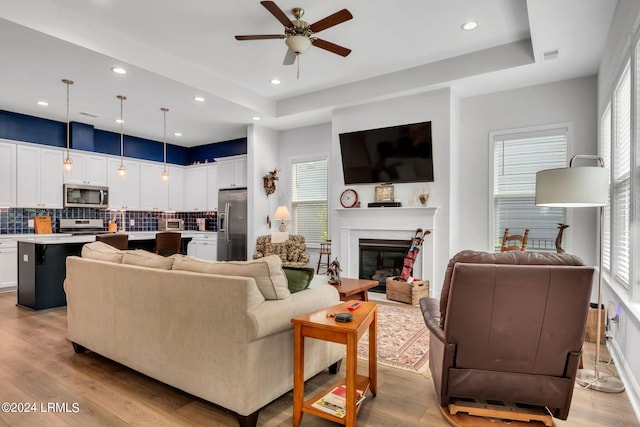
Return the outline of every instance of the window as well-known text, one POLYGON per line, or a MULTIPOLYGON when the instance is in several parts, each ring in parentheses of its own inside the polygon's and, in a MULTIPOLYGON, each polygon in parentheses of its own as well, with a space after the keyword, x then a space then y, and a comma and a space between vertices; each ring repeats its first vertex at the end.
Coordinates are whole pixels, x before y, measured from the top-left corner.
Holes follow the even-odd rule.
POLYGON ((630 64, 627 64, 613 94, 613 135, 611 156, 613 160, 612 167, 612 202, 611 206, 612 226, 612 243, 611 252, 613 277, 623 286, 629 287, 630 232, 630 206, 631 184, 630 168, 631 112, 631 93, 630 64))
MULTIPOLYGON (((604 161, 605 167, 611 170, 611 157, 610 153, 611 147, 611 126, 612 122, 611 111, 611 106, 609 103, 601 119, 601 127, 600 132, 602 157, 604 161)), ((610 220, 611 216, 611 201, 609 196, 609 203, 603 208, 604 224, 604 229, 602 245, 603 249, 603 267, 604 271, 610 271, 611 265, 611 224, 610 220)))
POLYGON ((535 202, 535 188, 536 172, 540 170, 565 167, 567 153, 568 127, 564 127, 542 129, 527 132, 506 134, 493 134, 493 246, 495 251, 499 252, 505 228, 510 228, 510 234, 523 234, 525 229, 530 229, 527 250, 555 251, 555 241, 558 231, 558 223, 565 223, 565 208, 536 207, 535 202))
POLYGON ((292 225, 293 233, 303 235, 307 244, 312 245, 318 245, 328 239, 328 162, 326 158, 303 161, 293 161, 291 177, 292 187, 292 225))

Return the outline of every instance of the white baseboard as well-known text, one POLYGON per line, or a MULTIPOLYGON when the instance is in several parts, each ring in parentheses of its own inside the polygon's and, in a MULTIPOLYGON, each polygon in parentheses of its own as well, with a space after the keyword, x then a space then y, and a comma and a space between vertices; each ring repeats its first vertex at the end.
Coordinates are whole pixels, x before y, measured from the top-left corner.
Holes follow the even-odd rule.
POLYGON ((619 348, 615 339, 608 339, 608 346, 609 352, 616 366, 618 374, 625 387, 625 391, 628 397, 635 414, 640 421, 640 387, 631 374, 631 371, 619 348))

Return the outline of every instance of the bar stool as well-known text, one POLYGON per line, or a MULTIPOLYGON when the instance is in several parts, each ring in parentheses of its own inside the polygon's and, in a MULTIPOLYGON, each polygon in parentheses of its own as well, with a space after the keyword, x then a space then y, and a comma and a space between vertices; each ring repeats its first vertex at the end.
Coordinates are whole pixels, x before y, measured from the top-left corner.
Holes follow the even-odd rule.
POLYGON ((316 274, 319 274, 321 265, 326 268, 323 274, 327 273, 330 262, 331 254, 331 240, 327 239, 325 243, 320 243, 320 249, 318 262, 316 274), (326 261, 323 261, 323 255, 326 255, 326 261))
POLYGON ((156 233, 155 244, 155 253, 166 257, 175 254, 180 253, 181 239, 181 233, 175 232, 162 232, 156 233))
POLYGON ((107 234, 102 234, 96 235, 96 241, 101 241, 114 247, 121 250, 128 250, 128 235, 119 233, 118 234, 114 233, 109 233, 107 234))

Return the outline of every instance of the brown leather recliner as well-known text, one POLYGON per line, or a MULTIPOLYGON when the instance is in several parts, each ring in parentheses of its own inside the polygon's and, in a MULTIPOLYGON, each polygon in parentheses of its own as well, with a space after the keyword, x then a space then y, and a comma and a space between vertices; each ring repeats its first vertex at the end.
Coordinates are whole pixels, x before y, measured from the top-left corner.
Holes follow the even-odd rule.
POLYGON ((580 259, 571 255, 524 252, 491 253, 471 251, 462 251, 449 261, 440 300, 424 297, 420 302, 426 324, 430 332, 430 369, 441 406, 445 407, 457 398, 484 399, 547 407, 555 418, 566 419, 569 412, 575 379, 584 339, 594 269, 583 265, 580 259))

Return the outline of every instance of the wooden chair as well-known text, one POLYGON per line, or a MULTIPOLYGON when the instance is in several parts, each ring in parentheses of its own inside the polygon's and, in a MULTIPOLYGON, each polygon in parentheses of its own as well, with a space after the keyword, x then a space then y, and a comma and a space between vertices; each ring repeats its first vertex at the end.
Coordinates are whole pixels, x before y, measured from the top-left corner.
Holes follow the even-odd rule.
POLYGON ((163 232, 159 233, 156 233, 155 242, 155 253, 166 257, 175 254, 180 253, 181 239, 181 233, 175 232, 163 232))
POLYGON ((529 229, 525 229, 524 234, 520 235, 509 235, 509 228, 505 228, 503 237, 502 244, 500 251, 502 252, 513 251, 525 251, 528 239, 529 229))
POLYGON ((101 241, 114 247, 121 250, 128 250, 128 234, 117 233, 110 233, 108 234, 102 234, 96 235, 96 241, 101 241))
POLYGON ((317 267, 316 274, 320 274, 320 270, 321 266, 325 268, 323 275, 328 271, 331 255, 331 240, 327 239, 325 243, 320 243, 320 249, 318 262, 317 267), (327 260, 323 260, 323 256, 325 256, 327 260))

